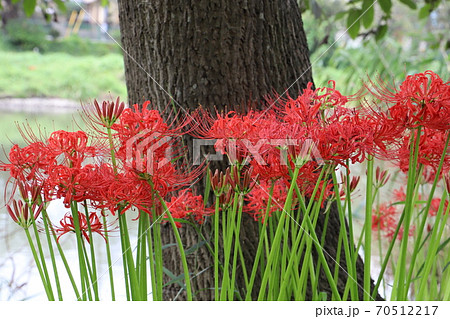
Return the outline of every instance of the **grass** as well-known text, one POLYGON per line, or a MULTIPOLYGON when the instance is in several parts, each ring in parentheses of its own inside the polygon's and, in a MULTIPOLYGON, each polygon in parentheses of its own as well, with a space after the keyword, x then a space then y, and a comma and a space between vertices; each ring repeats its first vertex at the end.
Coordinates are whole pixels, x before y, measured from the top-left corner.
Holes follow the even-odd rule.
POLYGON ((119 96, 126 101, 126 89, 124 77, 123 57, 119 54, 109 54, 102 56, 73 56, 66 53, 52 53, 42 54, 35 52, 22 52, 0 51, 0 60, 2 64, 0 71, 0 97, 58 97, 74 100, 101 99, 119 96))

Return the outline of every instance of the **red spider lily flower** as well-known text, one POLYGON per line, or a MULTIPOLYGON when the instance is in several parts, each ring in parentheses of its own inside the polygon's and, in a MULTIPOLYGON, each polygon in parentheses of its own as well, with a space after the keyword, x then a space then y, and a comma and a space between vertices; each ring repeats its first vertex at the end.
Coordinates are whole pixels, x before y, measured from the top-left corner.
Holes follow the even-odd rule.
MULTIPOLYGON (((203 201, 203 197, 200 195, 193 195, 191 189, 181 191, 177 196, 172 196, 170 201, 167 202, 167 206, 173 218, 178 219, 192 219, 201 225, 203 223, 206 216, 210 215, 214 211, 209 208, 205 208, 203 201)), ((175 221, 176 226, 181 229, 181 222, 175 221)))
POLYGON ((404 188, 403 186, 398 189, 395 189, 393 190, 394 200, 398 202, 402 202, 405 201, 406 197, 406 193, 404 188))
POLYGON ((308 127, 315 124, 321 117, 321 111, 328 109, 332 109, 336 107, 345 105, 351 98, 342 95, 339 91, 335 89, 335 81, 330 81, 332 88, 325 87, 312 90, 312 83, 308 83, 307 88, 303 90, 302 94, 295 99, 289 97, 286 99, 277 98, 276 108, 285 114, 284 119, 287 123, 300 123, 303 125, 308 127))
POLYGON ((305 163, 299 170, 299 175, 297 181, 301 194, 307 198, 311 198, 317 183, 319 184, 318 189, 315 195, 314 199, 319 201, 322 193, 323 193, 320 205, 323 207, 325 200, 329 198, 333 195, 333 190, 332 192, 333 185, 331 180, 328 180, 326 176, 323 176, 321 181, 319 178, 322 168, 323 167, 312 161, 305 163))
MULTIPOLYGON (((74 219, 71 213, 67 213, 60 222, 60 226, 55 226, 54 229, 58 235, 57 240, 59 241, 60 237, 65 234, 71 232, 75 233, 74 219)), ((89 220, 90 228, 92 233, 97 233, 103 237, 106 242, 106 238, 104 235, 104 225, 96 213, 92 212, 93 213, 89 213, 89 220)), ((80 227, 80 231, 82 235, 88 243, 90 243, 89 234, 89 230, 88 221, 85 214, 78 212, 78 216, 80 227)))
POLYGON ((245 198, 246 200, 246 204, 244 208, 244 211, 251 215, 255 221, 260 221, 263 223, 265 218, 267 206, 269 202, 269 198, 271 185, 270 183, 274 183, 271 203, 271 207, 269 209, 268 217, 271 217, 274 213, 278 211, 282 211, 285 204, 287 193, 287 187, 285 182, 279 179, 278 180, 271 182, 262 181, 253 188, 250 193, 247 194, 245 198))
MULTIPOLYGON (((377 208, 373 210, 372 219, 372 230, 376 231, 380 230, 385 236, 391 240, 395 238, 394 237, 395 231, 398 225, 398 221, 400 216, 400 212, 396 208, 395 206, 387 203, 381 203, 377 208)), ((401 227, 397 235, 397 239, 401 240, 404 232, 403 227, 401 227)), ((413 236, 415 227, 413 225, 410 229, 408 236, 413 236)))
POLYGON ((47 141, 49 151, 52 152, 55 157, 62 155, 64 163, 71 167, 81 167, 84 160, 88 157, 93 157, 100 154, 99 150, 92 146, 88 146, 88 136, 84 131, 70 132, 60 130, 52 133, 47 141))
POLYGON ((229 161, 233 164, 243 165, 248 164, 252 158, 256 160, 258 164, 264 166, 268 164, 264 157, 266 153, 275 150, 283 144, 278 143, 285 140, 294 133, 292 128, 288 128, 286 124, 282 122, 274 111, 258 112, 252 110, 244 115, 238 114, 234 112, 230 112, 225 115, 217 113, 215 118, 202 109, 193 114, 202 123, 195 130, 196 136, 203 139, 211 139, 216 140, 214 147, 219 152, 228 156, 229 161))
POLYGON ((5 171, 9 171, 12 178, 23 181, 36 179, 41 180, 42 178, 42 173, 46 172, 49 165, 55 162, 55 156, 49 150, 43 142, 36 142, 22 148, 17 145, 13 145, 9 153, 9 164, 5 163, 0 163, 0 170, 5 171))
POLYGON ((96 99, 94 99, 93 106, 82 106, 84 115, 85 115, 88 121, 84 121, 89 124, 93 123, 99 125, 109 128, 116 122, 121 115, 125 107, 125 103, 120 101, 120 97, 118 97, 115 102, 113 101, 103 101, 101 107, 96 99))
POLYGON ((25 229, 29 228, 32 224, 37 218, 40 214, 44 206, 44 204, 37 205, 36 202, 30 205, 27 203, 20 200, 16 201, 15 199, 11 199, 12 204, 6 204, 6 208, 10 216, 13 220, 15 222, 20 226, 25 229))
POLYGON ((108 209, 113 215, 117 211, 124 213, 129 209, 134 207, 151 215, 151 208, 154 203, 152 194, 153 190, 150 184, 144 180, 138 178, 137 175, 131 172, 125 172, 114 175, 109 175, 102 180, 100 175, 98 182, 100 186, 98 190, 99 196, 93 206, 100 209, 108 209))
POLYGON ((431 71, 407 76, 405 80, 398 89, 394 85, 389 85, 378 79, 377 84, 369 80, 370 86, 366 85, 367 89, 378 99, 391 105, 389 108, 389 115, 398 125, 408 128, 415 128, 421 126, 436 129, 442 129, 447 130, 450 126, 450 82, 444 82, 438 75, 431 71))
POLYGON ((392 157, 392 151, 398 148, 404 135, 405 128, 397 125, 398 123, 389 118, 388 113, 383 111, 378 107, 374 107, 366 103, 363 103, 360 112, 359 120, 365 122, 365 124, 370 130, 366 132, 372 142, 366 144, 367 149, 367 153, 381 160, 390 160, 392 157))
MULTIPOLYGON (((422 165, 426 168, 427 178, 429 180, 433 180, 443 154, 447 136, 447 133, 440 130, 438 130, 423 128, 419 143, 418 158, 418 165, 422 165)), ((403 136, 402 142, 396 150, 392 150, 390 157, 390 160, 397 164, 400 169, 404 172, 407 172, 409 168, 409 159, 411 151, 410 148, 410 135, 413 132, 409 132, 403 136)), ((448 148, 444 160, 444 167, 440 174, 447 172, 450 167, 450 151, 448 148)))
POLYGON ((191 122, 191 118, 188 118, 179 116, 171 123, 166 123, 158 110, 150 109, 151 101, 146 101, 140 108, 137 104, 133 105, 133 108, 128 108, 123 111, 119 119, 112 127, 113 130, 118 131, 116 135, 124 146, 129 139, 136 140, 137 137, 146 139, 148 136, 157 137, 164 136, 179 137, 184 129, 186 129, 191 122), (175 126, 175 120, 177 124, 175 126))
MULTIPOLYGON (((441 204, 441 198, 432 198, 430 208, 428 214, 430 216, 436 216, 439 211, 439 208, 441 204)), ((447 199, 444 204, 443 211, 444 214, 447 209, 449 201, 447 199)))
POLYGON ((70 207, 71 201, 81 202, 89 198, 90 180, 91 172, 93 168, 93 165, 87 165, 81 168, 75 167, 68 167, 64 165, 53 165, 49 167, 49 172, 45 187, 47 193, 52 195, 57 198, 63 198, 66 208, 70 207))

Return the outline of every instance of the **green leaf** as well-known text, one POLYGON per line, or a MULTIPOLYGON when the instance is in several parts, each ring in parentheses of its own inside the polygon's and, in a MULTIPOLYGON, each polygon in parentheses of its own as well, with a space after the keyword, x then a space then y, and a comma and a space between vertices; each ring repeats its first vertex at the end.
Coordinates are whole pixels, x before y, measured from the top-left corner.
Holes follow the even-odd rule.
POLYGON ((162 250, 172 247, 177 246, 177 244, 175 243, 168 243, 170 244, 166 244, 161 247, 161 251, 162 250))
POLYGON ((377 30, 375 37, 375 40, 378 41, 382 39, 386 34, 388 29, 388 27, 385 23, 384 25, 380 25, 377 30))
POLYGON ((59 11, 63 13, 65 13, 67 9, 67 8, 64 1, 62 0, 54 0, 54 2, 55 2, 57 6, 59 11))
POLYGON ((207 243, 205 242, 207 241, 200 241, 189 248, 185 250, 185 254, 186 256, 194 252, 207 243))
POLYGON ((418 16, 419 20, 423 19, 428 18, 431 12, 431 5, 428 3, 427 2, 419 11, 418 16))
POLYGON ((417 6, 415 2, 411 0, 401 0, 399 1, 406 5, 410 8, 414 10, 417 9, 417 6))
POLYGON ((379 0, 378 2, 382 10, 388 15, 390 15, 392 5, 392 1, 390 0, 379 0))
POLYGON ((163 267, 163 272, 172 280, 167 283, 164 284, 164 287, 168 286, 174 283, 178 284, 179 286, 183 288, 185 287, 184 284, 183 279, 184 281, 184 274, 178 275, 180 276, 175 276, 172 272, 165 267, 163 267))
POLYGON ((343 18, 347 15, 347 11, 341 11, 337 13, 334 16, 334 21, 337 21, 343 18))
POLYGON ((33 14, 35 10, 37 0, 24 0, 23 7, 24 5, 24 11, 27 17, 31 17, 33 14))
POLYGON ((211 179, 210 181, 211 175, 211 171, 208 169, 207 171, 206 182, 203 201, 205 207, 207 205, 211 189, 211 179))
POLYGON ((360 10, 354 9, 353 9, 348 12, 347 23, 347 31, 351 38, 354 39, 358 36, 360 28, 360 10))
POLYGON ((446 245, 450 242, 450 238, 446 239, 443 243, 440 244, 436 253, 438 254, 443 248, 445 248, 446 245))
POLYGON ((101 5, 104 7, 108 5, 109 1, 110 0, 101 0, 101 5))
POLYGON ((375 10, 374 9, 374 5, 375 1, 373 0, 364 0, 363 2, 361 12, 362 10, 362 20, 363 26, 367 29, 372 25, 374 18, 374 14, 375 10))

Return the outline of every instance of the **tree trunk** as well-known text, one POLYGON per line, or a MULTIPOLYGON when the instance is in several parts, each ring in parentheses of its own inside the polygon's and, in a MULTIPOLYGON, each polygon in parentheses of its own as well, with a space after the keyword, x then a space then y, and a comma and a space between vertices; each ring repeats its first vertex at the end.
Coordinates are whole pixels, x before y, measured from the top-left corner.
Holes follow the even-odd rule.
MULTIPOLYGON (((168 106, 182 112, 189 112, 201 105, 207 109, 246 109, 251 102, 259 102, 268 94, 275 92, 282 93, 286 90, 294 98, 312 79, 308 48, 299 9, 296 0, 245 0, 237 1, 215 0, 173 0, 127 1, 121 0, 118 5, 124 55, 126 81, 130 103, 140 103, 150 99, 154 105, 166 110, 168 106)), ((187 257, 190 271, 197 275, 192 283, 198 300, 214 300, 213 261, 207 250, 203 247, 187 257)), ((252 265, 257 243, 257 224, 248 216, 240 233, 246 259, 252 265)), ((330 257, 335 257, 338 238, 339 222, 336 210, 332 208, 325 249, 330 257)), ((182 270, 177 248, 164 250, 164 265, 175 274, 181 274, 182 270)), ((194 230, 188 227, 182 227, 182 236, 185 247, 190 247, 200 240, 194 230)), ((165 290, 165 299, 173 300, 181 287, 173 285, 165 290)), ((175 242, 171 230, 163 228, 163 239, 166 243, 175 242)), ((319 289, 330 294, 330 289, 324 274, 319 289)), ((358 281, 362 284, 363 264, 358 260, 358 281)), ((342 292, 347 277, 342 273, 339 288, 342 292)), ((203 228, 208 236, 210 227, 207 223, 203 228)), ((334 270, 334 261, 330 258, 330 268, 334 270)), ((184 299, 182 293, 177 299, 184 299)), ((323 220, 321 215, 318 228, 323 220)), ((242 278, 238 279, 243 288, 242 278)))

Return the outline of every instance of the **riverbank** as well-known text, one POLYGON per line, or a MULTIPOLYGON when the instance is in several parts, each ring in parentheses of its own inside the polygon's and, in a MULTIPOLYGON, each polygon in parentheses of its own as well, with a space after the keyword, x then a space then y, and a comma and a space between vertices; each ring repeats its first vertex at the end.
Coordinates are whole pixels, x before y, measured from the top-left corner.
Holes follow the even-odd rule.
POLYGON ((13 112, 36 113, 72 113, 81 108, 81 102, 60 98, 0 98, 0 112, 13 112))

